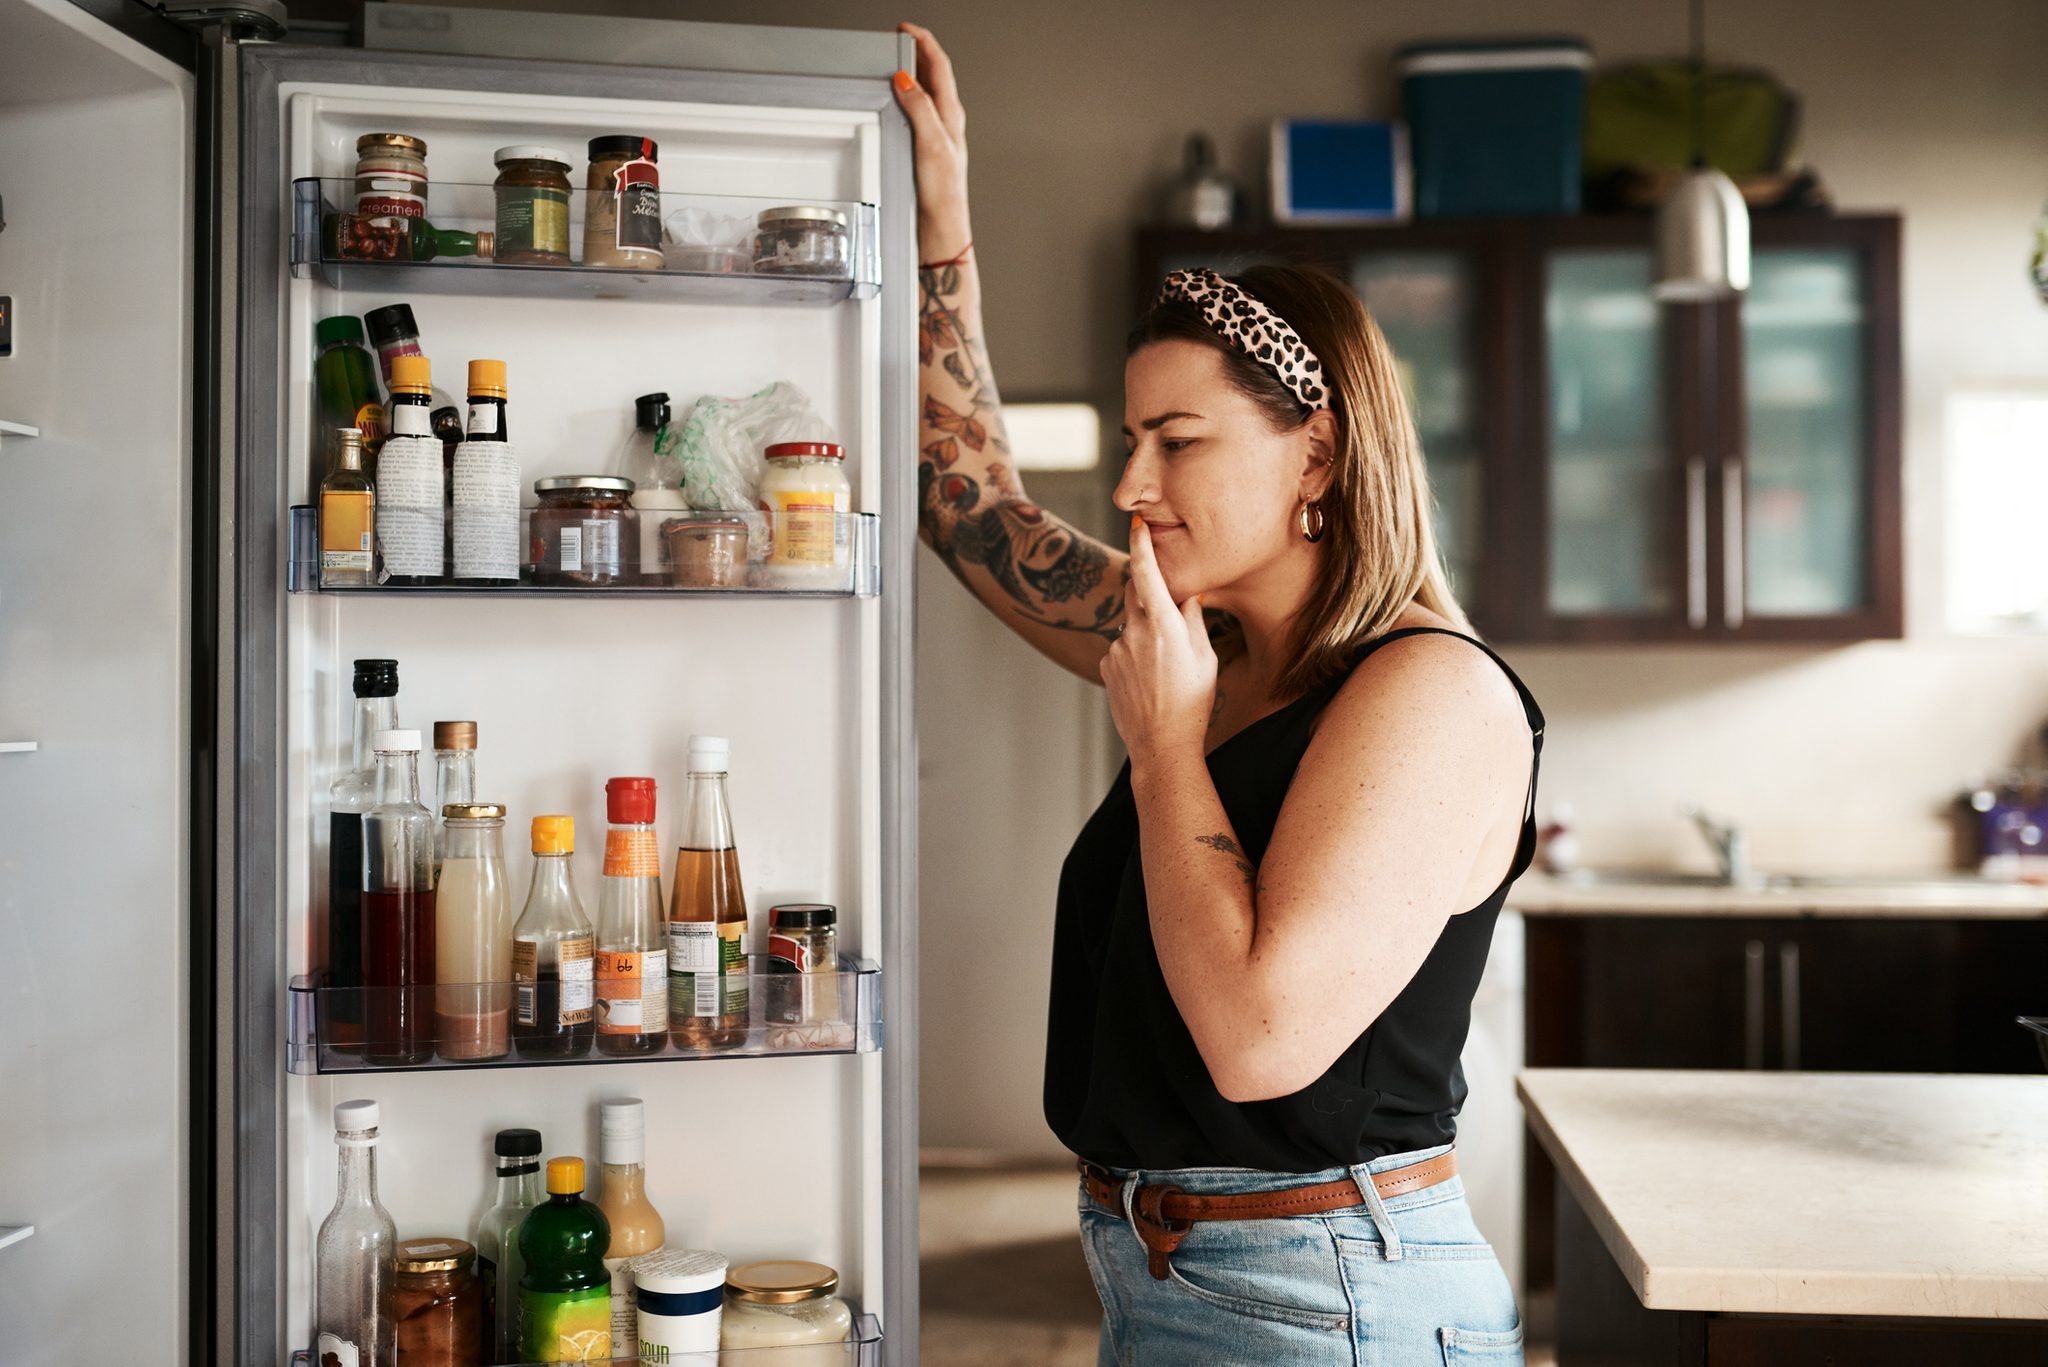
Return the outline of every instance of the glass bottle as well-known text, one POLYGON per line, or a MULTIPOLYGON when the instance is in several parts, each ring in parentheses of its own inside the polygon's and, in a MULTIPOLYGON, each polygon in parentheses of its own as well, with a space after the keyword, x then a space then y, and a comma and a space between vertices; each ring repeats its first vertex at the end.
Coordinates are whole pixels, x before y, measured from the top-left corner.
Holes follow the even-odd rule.
POLYGON ((315 1253, 314 1362, 352 1367, 397 1367, 394 1296, 397 1237, 394 1222, 377 1200, 375 1155, 380 1119, 378 1102, 353 1099, 336 1105, 334 1118, 339 1155, 336 1203, 318 1231, 315 1253))
POLYGON ((691 736, 688 745, 688 770, 683 823, 669 924, 670 1030, 678 1043, 701 1049, 728 1049, 743 1044, 748 1034, 749 982, 743 944, 746 927, 746 908, 726 789, 730 743, 723 737, 691 736))
POLYGON ((438 1052, 445 1059, 469 1061, 503 1057, 510 1049, 509 1022, 512 987, 512 915, 502 839, 506 809, 499 804, 453 803, 444 807, 443 857, 436 884, 435 1030, 438 1052))
POLYGON ((433 1053, 436 916, 432 816, 418 799, 417 761, 420 739, 416 730, 385 730, 372 739, 377 763, 375 804, 363 818, 363 971, 366 1002, 364 1056, 379 1065, 406 1065, 429 1061, 433 1053))
POLYGON ((604 1262, 610 1278, 612 1352, 617 1357, 631 1358, 638 1355, 638 1311, 632 1263, 636 1258, 659 1251, 665 1244, 665 1222, 645 1194, 645 1106, 639 1098, 607 1100, 601 1104, 601 1145, 602 1185, 598 1204, 608 1223, 610 1238, 604 1262))
POLYGON ((444 445, 433 433, 431 422, 431 368, 424 356, 399 355, 392 360, 391 432, 379 457, 376 485, 376 535, 387 583, 402 585, 439 583, 444 573, 445 509, 444 445))
POLYGON ((335 428, 335 462, 320 487, 319 502, 320 553, 319 580, 321 588, 368 586, 374 582, 374 488, 364 469, 363 435, 354 427, 335 428))
MULTIPOLYGON (((375 349, 384 384, 389 390, 393 383, 392 362, 400 355, 424 356, 419 329, 410 305, 398 303, 371 310, 362 317, 370 343, 375 349)), ((430 385, 430 424, 433 432, 443 443, 443 462, 445 472, 464 433, 463 416, 454 399, 440 385, 430 385)))
POLYGON ((437 721, 433 728, 434 758, 433 802, 430 809, 436 818, 436 864, 438 869, 442 858, 440 838, 447 805, 467 804, 476 802, 476 758, 477 726, 474 721, 437 721))
POLYGON ((659 855, 654 828, 656 785, 650 777, 611 778, 606 785, 609 824, 601 882, 597 939, 597 1049, 609 1055, 653 1054, 666 1048, 668 1025, 667 935, 666 908, 659 881, 659 855))
POLYGON ((365 345, 363 321, 350 314, 322 319, 315 328, 317 350, 315 376, 321 432, 353 427, 363 435, 366 472, 374 478, 377 458, 387 434, 387 416, 378 385, 377 367, 365 345))
POLYGON ((669 394, 657 391, 634 399, 635 423, 619 463, 619 472, 634 481, 633 505, 639 514, 639 544, 638 561, 640 582, 667 585, 671 577, 662 535, 664 522, 689 510, 680 484, 681 464, 675 453, 681 432, 673 426, 669 394))
POLYGON ((465 437, 454 453, 450 487, 452 572, 459 583, 487 585, 518 581, 522 536, 520 509, 522 476, 519 458, 508 434, 506 365, 502 360, 480 359, 469 362, 468 381, 469 406, 465 437))
POLYGON ((473 232, 435 227, 422 218, 354 213, 330 213, 323 218, 323 245, 327 258, 349 261, 430 261, 442 256, 474 256, 488 261, 495 256, 495 232, 487 230, 473 232))
POLYGON ((532 820, 531 843, 535 864, 529 896, 514 929, 513 962, 515 1001, 511 1031, 520 1057, 560 1059, 587 1055, 593 1041, 594 949, 592 929, 577 896, 570 869, 574 846, 574 818, 564 815, 542 815, 532 820))
POLYGON ((540 1158, 543 1140, 539 1131, 528 1128, 498 1130, 494 1143, 496 1162, 496 1197, 476 1231, 478 1274, 485 1284, 485 1321, 491 1336, 490 1363, 512 1363, 519 1358, 519 1287, 525 1264, 519 1253, 518 1234, 527 1214, 544 1200, 540 1158))
POLYGON ((603 1259, 610 1237, 606 1218, 596 1205, 581 1199, 585 1184, 583 1159, 558 1156, 547 1163, 548 1200, 529 1212, 518 1233, 519 1250, 525 1264, 520 1283, 520 1362, 601 1361, 611 1358, 609 1277, 603 1259))
POLYGON ((325 954, 327 995, 325 1018, 320 1023, 322 1045, 354 1053, 361 1049, 364 1017, 363 984, 363 816, 375 803, 375 767, 372 742, 377 733, 397 728, 397 661, 389 659, 354 660, 354 706, 352 754, 348 771, 331 786, 329 803, 328 908, 325 954))

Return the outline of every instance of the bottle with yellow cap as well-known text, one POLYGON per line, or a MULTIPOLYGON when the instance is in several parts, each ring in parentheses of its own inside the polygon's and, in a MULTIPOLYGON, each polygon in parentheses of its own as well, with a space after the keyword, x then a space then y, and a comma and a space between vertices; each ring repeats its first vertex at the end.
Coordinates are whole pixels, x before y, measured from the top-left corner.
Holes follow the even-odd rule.
POLYGON ((580 1157, 559 1157, 549 1160, 546 1171, 547 1201, 528 1212, 516 1240, 525 1267, 520 1279, 520 1362, 607 1362, 612 1356, 610 1279, 603 1259, 611 1237, 607 1219, 597 1206, 583 1199, 586 1166, 580 1157))
POLYGON ((400 355, 391 359, 390 433, 377 462, 375 515, 377 541, 385 576, 380 582, 395 584, 433 584, 443 580, 445 534, 443 444, 433 433, 431 367, 425 356, 400 355))
POLYGON ((454 457, 451 480, 452 555, 454 577, 460 583, 485 585, 516 582, 519 576, 521 468, 508 434, 506 364, 500 359, 475 359, 468 366, 469 407, 466 434, 454 457))
POLYGON ((513 930, 513 976, 515 987, 512 1027, 514 1045, 522 1058, 566 1059, 586 1055, 594 1043, 594 947, 592 927, 576 894, 571 871, 574 842, 574 819, 566 815, 543 815, 532 818, 531 848, 536 862, 528 899, 513 930))

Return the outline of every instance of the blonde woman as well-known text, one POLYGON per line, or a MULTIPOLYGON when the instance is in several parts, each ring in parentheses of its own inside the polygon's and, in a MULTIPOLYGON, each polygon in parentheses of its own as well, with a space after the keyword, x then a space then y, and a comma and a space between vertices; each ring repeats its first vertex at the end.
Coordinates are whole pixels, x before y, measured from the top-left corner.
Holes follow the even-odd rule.
POLYGON ((1176 273, 1130 335, 1125 372, 1126 464, 1113 498, 1131 520, 1126 552, 1095 542, 1028 500, 1006 457, 1002 415, 985 347, 967 202, 964 111, 947 57, 929 32, 913 25, 919 69, 895 82, 917 138, 921 267, 921 511, 924 539, 988 609, 1054 662, 1103 686, 1130 760, 1079 835, 1059 880, 1044 1107, 1049 1125, 1081 1160, 1081 1235, 1104 1311, 1102 1363, 1519 1363, 1522 1332, 1511 1288, 1464 1201, 1453 1144, 1470 1007, 1508 885, 1529 865, 1542 714, 1518 677, 1471 633, 1438 565, 1425 469, 1387 344, 1357 298, 1330 276, 1289 268, 1176 273))

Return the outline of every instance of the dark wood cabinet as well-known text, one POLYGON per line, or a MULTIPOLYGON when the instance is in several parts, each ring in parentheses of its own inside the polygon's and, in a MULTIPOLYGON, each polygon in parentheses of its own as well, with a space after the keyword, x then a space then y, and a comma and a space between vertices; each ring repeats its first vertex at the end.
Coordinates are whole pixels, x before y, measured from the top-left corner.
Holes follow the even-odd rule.
POLYGON ((1403 225, 1217 233, 1151 229, 1138 235, 1138 282, 1146 299, 1167 270, 1201 264, 1229 271, 1272 260, 1317 263, 1349 280, 1389 336, 1410 393, 1439 505, 1439 538, 1457 590, 1483 632, 1502 642, 1844 641, 1901 635, 1898 219, 1886 216, 1759 218, 1754 219, 1754 283, 1742 299, 1720 304, 1657 304, 1650 219, 1625 217, 1422 221, 1403 225))
MULTIPOLYGON (((2041 1065, 2032 1037, 2014 1023, 2018 1014, 2048 1014, 2048 920, 1808 917, 1752 918, 1532 914, 1526 917, 1525 1052, 1527 1067, 1782 1069, 1829 1072, 2038 1073, 2041 1065)), ((1531 1289, 1552 1283, 1552 1165, 1532 1138, 1525 1142, 1524 1274, 1531 1289)))

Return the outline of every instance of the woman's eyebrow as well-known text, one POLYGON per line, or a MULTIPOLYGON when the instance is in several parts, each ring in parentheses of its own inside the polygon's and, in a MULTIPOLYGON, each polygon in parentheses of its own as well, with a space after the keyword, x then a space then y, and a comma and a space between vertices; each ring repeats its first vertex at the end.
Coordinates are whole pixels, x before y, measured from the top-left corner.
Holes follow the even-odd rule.
MULTIPOLYGON (((1183 411, 1175 411, 1144 419, 1140 425, 1145 431, 1155 431, 1169 422, 1178 419, 1200 419, 1204 416, 1198 413, 1183 411)), ((1126 436, 1132 435, 1131 429, 1127 425, 1122 428, 1122 434, 1126 436)))

